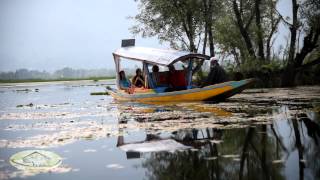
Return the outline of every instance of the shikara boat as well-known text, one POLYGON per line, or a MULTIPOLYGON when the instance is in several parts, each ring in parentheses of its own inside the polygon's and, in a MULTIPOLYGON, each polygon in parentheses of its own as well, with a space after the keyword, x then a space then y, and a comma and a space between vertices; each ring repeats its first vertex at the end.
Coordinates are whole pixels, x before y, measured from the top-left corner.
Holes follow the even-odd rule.
MULTIPOLYGON (((201 54, 184 51, 161 49, 148 48, 144 47, 129 46, 127 47, 122 47, 116 50, 113 54, 117 73, 116 78, 118 89, 111 88, 107 88, 107 91, 114 99, 122 101, 157 102, 166 102, 189 101, 220 101, 233 95, 240 92, 254 82, 254 79, 246 79, 238 81, 230 81, 218 84, 202 87, 193 86, 192 81, 192 67, 195 61, 208 60, 208 56, 201 54), (169 87, 165 85, 158 86, 152 77, 152 72, 150 67, 154 65, 165 67, 181 63, 180 64, 188 64, 188 68, 179 71, 184 71, 187 84, 185 90, 179 90, 170 92, 166 92, 165 89, 169 87), (148 85, 148 88, 135 88, 132 94, 120 89, 119 82, 120 62, 122 58, 129 60, 142 62, 143 68, 143 73, 148 85)), ((168 71, 166 72, 159 72, 164 76, 168 71)))

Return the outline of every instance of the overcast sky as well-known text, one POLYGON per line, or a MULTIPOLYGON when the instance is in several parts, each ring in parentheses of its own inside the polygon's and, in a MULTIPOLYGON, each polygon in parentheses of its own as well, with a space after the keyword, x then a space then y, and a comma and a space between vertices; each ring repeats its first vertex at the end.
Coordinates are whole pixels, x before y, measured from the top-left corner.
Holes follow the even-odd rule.
MULTIPOLYGON (((111 52, 120 46, 121 39, 133 37, 128 30, 133 25, 134 21, 126 18, 129 16, 133 16, 137 14, 137 4, 132 0, 0 0, 0 71, 9 71, 24 68, 51 71, 65 67, 93 69, 98 68, 114 68, 111 52)), ((136 36, 136 45, 142 46, 159 47, 165 47, 165 45, 160 45, 156 39, 143 39, 136 36)), ((282 2, 281 6, 282 12, 288 13, 289 8, 287 3, 282 2)))
MULTIPOLYGON (((133 24, 132 20, 127 19, 128 16, 134 16, 137 12, 137 4, 132 0, 29 0, 0 0, 0 71, 14 70, 19 68, 54 70, 68 66, 74 68, 110 68, 114 66, 111 53, 120 46, 121 39, 134 37, 130 33, 128 29, 133 24)), ((156 39, 143 39, 139 38, 136 45, 157 47, 161 46, 156 39)))

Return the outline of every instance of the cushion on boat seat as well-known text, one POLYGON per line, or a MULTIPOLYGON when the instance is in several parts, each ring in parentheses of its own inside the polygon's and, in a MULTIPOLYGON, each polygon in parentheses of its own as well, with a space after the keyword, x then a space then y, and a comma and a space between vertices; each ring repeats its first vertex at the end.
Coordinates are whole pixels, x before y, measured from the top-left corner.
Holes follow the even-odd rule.
POLYGON ((157 93, 161 93, 165 92, 165 90, 169 87, 164 86, 162 87, 157 87, 153 90, 157 93))
POLYGON ((184 70, 176 70, 173 75, 170 75, 174 77, 170 77, 170 79, 169 80, 171 85, 175 87, 185 87, 187 86, 186 73, 184 70))
POLYGON ((159 72, 159 80, 158 78, 159 82, 157 82, 161 85, 167 85, 168 83, 168 72, 159 72))

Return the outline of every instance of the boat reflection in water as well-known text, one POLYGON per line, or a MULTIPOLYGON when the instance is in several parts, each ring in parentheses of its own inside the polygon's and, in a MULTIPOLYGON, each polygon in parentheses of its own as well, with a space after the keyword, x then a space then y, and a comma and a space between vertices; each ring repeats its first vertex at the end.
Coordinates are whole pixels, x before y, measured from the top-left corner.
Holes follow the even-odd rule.
MULTIPOLYGON (((126 126, 120 126, 131 122, 119 121, 119 133, 117 145, 122 150, 126 151, 127 159, 138 158, 142 158, 141 167, 146 169, 146 173, 147 179, 298 179, 320 179, 320 156, 319 139, 320 135, 319 116, 316 112, 310 111, 292 116, 286 115, 289 107, 283 106, 273 110, 273 120, 269 122, 255 123, 250 123, 245 127, 241 126, 234 128, 229 128, 225 129, 220 126, 217 128, 196 128, 190 127, 169 132, 165 131, 153 131, 149 129, 145 129, 145 139, 138 141, 125 141, 126 138, 131 139, 126 135, 126 126)), ((144 118, 140 119, 134 106, 126 106, 133 114, 129 117, 137 117, 133 120, 141 124, 148 123, 152 120, 144 118)), ((152 109, 151 107, 138 109, 143 113, 139 114, 143 116, 157 112, 162 112, 160 107, 152 109)), ((165 105, 163 111, 169 111, 174 112, 180 109, 173 105, 165 105)), ((223 115, 227 118, 231 118, 231 112, 222 113, 223 109, 216 108, 223 115)), ((198 106, 191 105, 193 111, 199 110, 198 106)), ((170 118, 165 118, 161 121, 170 121, 170 118)), ((173 120, 180 121, 174 115, 173 120)), ((154 119, 154 123, 159 123, 158 119, 154 119)), ((213 116, 217 116, 217 113, 212 112, 213 116)), ((122 117, 125 113, 119 115, 121 120, 122 117)))

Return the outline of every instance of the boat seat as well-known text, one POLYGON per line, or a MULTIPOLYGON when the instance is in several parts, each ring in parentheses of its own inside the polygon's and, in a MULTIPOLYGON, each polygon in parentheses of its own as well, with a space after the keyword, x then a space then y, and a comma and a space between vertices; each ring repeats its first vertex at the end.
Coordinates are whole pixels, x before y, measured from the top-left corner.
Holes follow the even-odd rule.
POLYGON ((176 87, 187 87, 188 83, 187 85, 186 74, 187 73, 183 70, 176 70, 171 80, 170 80, 172 85, 176 87))
POLYGON ((168 73, 167 71, 165 72, 160 72, 154 73, 150 73, 150 75, 152 78, 154 82, 156 87, 167 87, 168 85, 168 73))
POLYGON ((169 87, 164 86, 162 87, 158 87, 154 88, 154 91, 157 93, 161 93, 165 92, 165 90, 169 87))
POLYGON ((168 83, 168 72, 167 71, 165 72, 159 72, 159 82, 157 82, 161 85, 159 86, 163 85, 167 85, 168 83))

